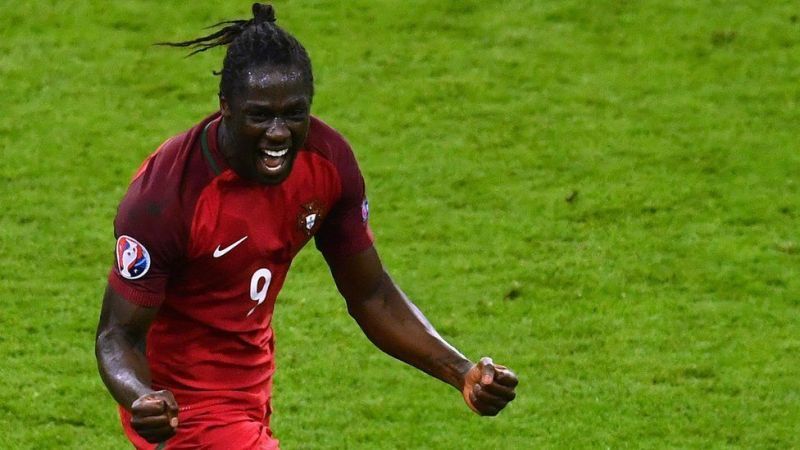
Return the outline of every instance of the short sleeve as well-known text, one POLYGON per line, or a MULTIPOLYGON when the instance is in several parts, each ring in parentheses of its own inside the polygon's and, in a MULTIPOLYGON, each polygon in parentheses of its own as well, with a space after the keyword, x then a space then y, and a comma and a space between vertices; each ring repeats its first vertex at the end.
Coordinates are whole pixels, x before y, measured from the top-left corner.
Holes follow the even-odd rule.
POLYGON ((109 275, 109 285, 121 296, 131 302, 141 306, 152 307, 160 305, 164 299, 168 279, 173 269, 184 258, 186 233, 180 214, 180 203, 177 197, 177 192, 154 169, 158 164, 157 158, 150 158, 130 186, 119 206, 114 223, 115 240, 115 263, 109 275))
POLYGON ((355 254, 372 246, 374 238, 369 226, 369 206, 366 194, 365 183, 352 150, 343 140, 334 153, 332 161, 338 173, 341 184, 341 194, 329 213, 315 239, 316 247, 328 258, 334 258, 355 254))

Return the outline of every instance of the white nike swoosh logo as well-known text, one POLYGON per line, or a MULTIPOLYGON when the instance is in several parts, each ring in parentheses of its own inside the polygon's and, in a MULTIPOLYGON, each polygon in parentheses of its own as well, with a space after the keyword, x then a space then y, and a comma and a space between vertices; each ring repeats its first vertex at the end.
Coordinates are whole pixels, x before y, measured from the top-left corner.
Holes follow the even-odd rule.
POLYGON ((248 236, 244 236, 244 237, 227 247, 221 250, 219 245, 218 245, 213 254, 213 258, 218 258, 226 254, 242 242, 247 239, 248 236))

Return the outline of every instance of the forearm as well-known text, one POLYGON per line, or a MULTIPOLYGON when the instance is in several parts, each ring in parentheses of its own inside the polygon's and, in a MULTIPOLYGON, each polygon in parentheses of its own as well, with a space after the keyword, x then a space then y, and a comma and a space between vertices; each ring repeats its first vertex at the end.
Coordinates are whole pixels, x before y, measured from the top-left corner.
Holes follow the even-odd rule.
POLYGON ((97 334, 95 351, 99 370, 102 379, 109 391, 117 402, 125 408, 130 410, 132 403, 143 395, 152 392, 150 384, 151 380, 147 360, 135 341, 123 331, 118 329, 108 329, 97 334))
POLYGON ((369 339, 384 352, 421 370, 461 390, 463 386, 464 375, 472 365, 470 361, 442 338, 422 313, 393 282, 385 272, 373 295, 362 301, 349 303, 349 312, 353 316, 369 339))

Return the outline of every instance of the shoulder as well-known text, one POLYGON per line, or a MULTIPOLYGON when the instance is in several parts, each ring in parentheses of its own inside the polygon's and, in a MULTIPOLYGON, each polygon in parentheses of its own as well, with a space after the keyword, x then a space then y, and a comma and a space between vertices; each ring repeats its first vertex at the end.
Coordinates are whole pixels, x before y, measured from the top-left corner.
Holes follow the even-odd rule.
POLYGON ((196 149, 199 136, 204 126, 212 118, 208 118, 187 130, 168 139, 142 163, 131 181, 118 209, 116 221, 119 225, 141 224, 145 226, 151 226, 177 221, 182 222, 184 209, 191 197, 196 195, 203 186, 209 182, 212 177, 200 152, 196 149))
POLYGON ((340 196, 328 215, 316 237, 316 247, 329 258, 335 259, 345 255, 355 254, 371 246, 374 239, 367 223, 367 205, 365 183, 354 154, 349 144, 341 134, 317 118, 312 118, 306 149, 320 154, 329 160, 336 169, 340 185, 340 196))
POLYGON ((342 183, 345 187, 349 184, 361 179, 361 175, 355 155, 348 141, 336 130, 317 117, 312 116, 308 135, 304 146, 306 150, 316 153, 333 165, 340 178, 342 183))
POLYGON ((179 175, 185 168, 189 160, 200 155, 194 150, 198 143, 201 134, 205 126, 217 116, 216 114, 206 118, 189 129, 171 137, 165 141, 152 153, 145 159, 131 180, 131 186, 142 177, 162 177, 179 175))
POLYGON ((333 162, 343 158, 352 157, 353 152, 351 147, 345 138, 335 129, 317 117, 312 116, 310 120, 309 130, 304 147, 308 150, 316 152, 320 154, 325 158, 333 162))

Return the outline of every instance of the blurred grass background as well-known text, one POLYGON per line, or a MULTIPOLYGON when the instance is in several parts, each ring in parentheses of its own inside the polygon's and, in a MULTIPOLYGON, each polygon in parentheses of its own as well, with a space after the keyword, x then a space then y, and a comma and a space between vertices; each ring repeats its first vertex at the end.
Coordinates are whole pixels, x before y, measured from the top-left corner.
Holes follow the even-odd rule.
MULTIPOLYGON (((341 131, 353 144, 367 181, 377 246, 392 274, 444 335, 472 359, 487 354, 517 370, 521 380, 518 399, 496 419, 474 418, 452 389, 379 353, 361 334, 338 297, 323 262, 312 246, 300 254, 276 308, 278 359, 273 427, 284 448, 721 448, 790 448, 800 446, 800 313, 800 158, 797 127, 800 122, 800 4, 790 1, 404 1, 332 1, 276 1, 278 22, 297 36, 310 52, 318 83, 313 112, 341 131)), ((186 59, 181 51, 151 46, 153 42, 197 37, 212 22, 249 16, 248 2, 78 1, 0 2, 0 411, 0 449, 126 448, 113 405, 96 372, 92 344, 105 277, 113 258, 112 218, 132 172, 157 145, 215 109, 221 50, 186 59)))

